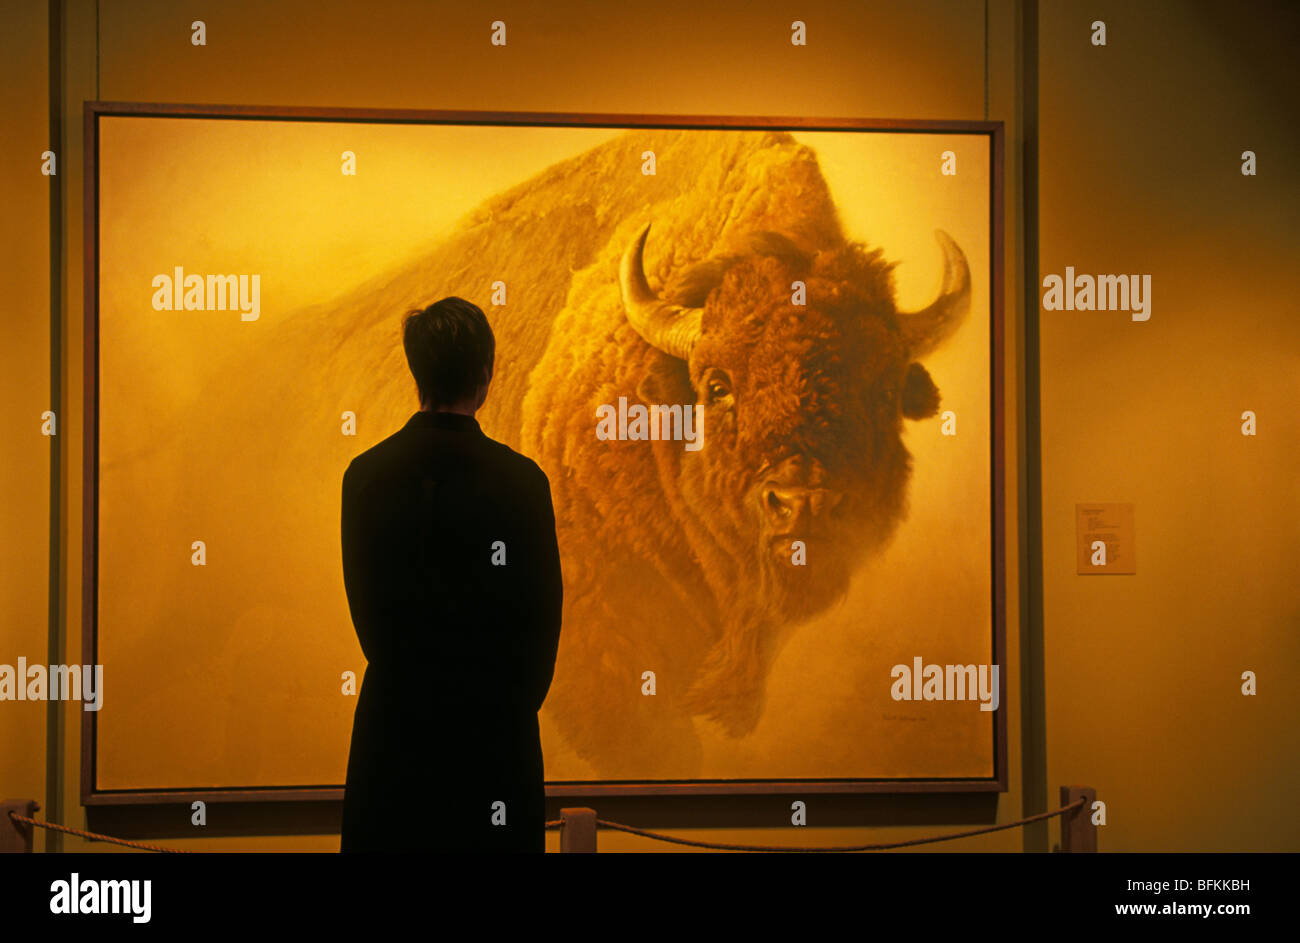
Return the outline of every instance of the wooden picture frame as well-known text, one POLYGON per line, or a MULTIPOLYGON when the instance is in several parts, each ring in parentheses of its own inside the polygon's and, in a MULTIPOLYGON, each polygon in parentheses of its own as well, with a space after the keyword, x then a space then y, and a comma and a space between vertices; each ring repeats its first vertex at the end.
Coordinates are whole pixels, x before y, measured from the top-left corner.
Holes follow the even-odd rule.
MULTIPOLYGON (((991 432, 989 477, 991 517, 989 523, 992 624, 989 629, 991 664, 1001 666, 998 707, 992 719, 992 775, 983 778, 787 779, 656 781, 548 781, 548 796, 605 796, 869 793, 987 793, 1007 790, 1007 746, 1006 605, 1003 358, 1004 336, 1004 135, 1002 122, 816 118, 443 111, 297 107, 87 102, 84 113, 85 160, 84 197, 85 412, 82 661, 96 665, 100 648, 99 599, 100 495, 99 435, 100 431, 100 119, 105 117, 178 118, 219 121, 257 120, 394 124, 484 125, 588 128, 893 132, 916 134, 969 135, 988 144, 989 291, 988 422, 991 432)), ((107 789, 97 783, 98 713, 86 710, 82 715, 81 800, 87 806, 187 802, 337 801, 343 797, 341 784, 293 784, 277 787, 107 789)))

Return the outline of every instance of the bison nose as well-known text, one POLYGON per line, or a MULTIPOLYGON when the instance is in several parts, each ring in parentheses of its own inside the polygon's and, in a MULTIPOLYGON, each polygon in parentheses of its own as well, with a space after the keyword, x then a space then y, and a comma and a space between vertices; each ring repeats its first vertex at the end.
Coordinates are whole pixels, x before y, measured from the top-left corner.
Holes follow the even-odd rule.
POLYGON ((763 490, 762 501, 764 511, 770 524, 777 528, 797 520, 802 513, 808 499, 808 493, 806 489, 795 487, 782 488, 769 486, 763 490))
POLYGON ((778 485, 769 483, 761 492, 760 499, 768 524, 779 533, 788 532, 798 527, 805 513, 816 516, 829 512, 839 503, 842 495, 828 489, 778 485))

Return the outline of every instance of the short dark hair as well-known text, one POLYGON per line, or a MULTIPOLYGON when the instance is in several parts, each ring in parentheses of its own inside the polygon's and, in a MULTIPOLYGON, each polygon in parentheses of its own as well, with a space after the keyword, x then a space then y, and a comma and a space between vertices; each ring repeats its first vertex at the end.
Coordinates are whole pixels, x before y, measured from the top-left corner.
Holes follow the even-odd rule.
POLYGON ((409 367, 415 379, 421 403, 436 408, 456 404, 473 397, 493 369, 495 348, 494 335, 482 310, 471 302, 452 296, 436 302, 425 308, 409 310, 403 320, 403 343, 409 367))

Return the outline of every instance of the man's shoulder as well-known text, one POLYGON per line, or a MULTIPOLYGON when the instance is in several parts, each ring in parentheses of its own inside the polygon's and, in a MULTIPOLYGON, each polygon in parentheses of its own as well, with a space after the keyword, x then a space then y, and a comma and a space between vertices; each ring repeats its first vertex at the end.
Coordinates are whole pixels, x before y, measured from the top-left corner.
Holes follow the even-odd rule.
POLYGON ((533 459, 515 450, 506 444, 485 436, 484 440, 493 454, 494 461, 516 484, 530 486, 535 491, 542 488, 549 488, 549 481, 544 471, 533 459))
POLYGON ((485 436, 485 440, 498 454, 500 461, 510 465, 525 474, 545 477, 541 468, 533 459, 519 452, 502 442, 485 436))
POLYGON ((403 448, 403 430, 399 430, 354 457, 345 471, 344 479, 359 482, 380 475, 387 469, 399 463, 405 450, 403 448))
MULTIPOLYGON (((417 452, 411 427, 404 427, 353 458, 345 471, 345 479, 358 483, 378 478, 408 469, 417 452)), ((538 486, 544 484, 549 488, 549 480, 539 465, 532 459, 497 440, 482 434, 473 444, 472 451, 486 470, 494 470, 518 482, 538 486)), ((472 460, 470 455, 465 455, 466 460, 472 460)))

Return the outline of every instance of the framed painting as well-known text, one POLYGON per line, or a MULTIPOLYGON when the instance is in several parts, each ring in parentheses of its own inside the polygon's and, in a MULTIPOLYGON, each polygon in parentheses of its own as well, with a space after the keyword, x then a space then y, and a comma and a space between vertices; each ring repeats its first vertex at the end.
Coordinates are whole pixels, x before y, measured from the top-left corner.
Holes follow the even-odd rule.
POLYGON ((454 294, 485 311, 497 340, 493 385, 478 419, 485 433, 537 461, 550 479, 564 574, 564 622, 554 680, 540 718, 550 795, 990 791, 1006 789, 1002 328, 1002 129, 1000 123, 744 117, 398 111, 97 103, 87 104, 84 660, 103 666, 102 704, 83 714, 82 795, 84 803, 340 798, 363 659, 347 610, 339 548, 340 485, 350 459, 398 430, 419 406, 399 335, 404 312, 454 294))

